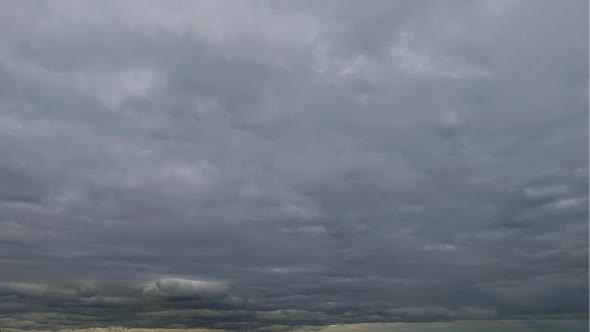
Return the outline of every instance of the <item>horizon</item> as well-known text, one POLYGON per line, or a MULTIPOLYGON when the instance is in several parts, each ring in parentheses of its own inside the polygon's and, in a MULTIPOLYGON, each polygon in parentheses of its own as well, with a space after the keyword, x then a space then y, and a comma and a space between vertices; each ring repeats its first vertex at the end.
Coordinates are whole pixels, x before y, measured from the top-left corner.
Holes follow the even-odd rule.
MULTIPOLYGON (((442 322, 422 322, 406 323, 402 322, 390 323, 368 323, 321 326, 311 326, 297 327, 277 325, 255 329, 251 331, 266 332, 277 332, 281 331, 300 332, 346 332, 356 330, 371 332, 470 332, 474 329, 483 332, 495 332, 499 330, 510 332, 549 332, 557 329, 561 332, 576 332, 588 327, 588 321, 583 319, 567 319, 557 320, 546 319, 542 320, 489 320, 442 322)), ((120 331, 137 332, 173 332, 177 331, 192 332, 223 332, 236 330, 205 329, 181 327, 171 328, 135 328, 110 326, 108 327, 76 328, 66 328, 54 330, 64 332, 116 332, 120 331)), ((46 331, 47 330, 6 328, 4 332, 46 331)))

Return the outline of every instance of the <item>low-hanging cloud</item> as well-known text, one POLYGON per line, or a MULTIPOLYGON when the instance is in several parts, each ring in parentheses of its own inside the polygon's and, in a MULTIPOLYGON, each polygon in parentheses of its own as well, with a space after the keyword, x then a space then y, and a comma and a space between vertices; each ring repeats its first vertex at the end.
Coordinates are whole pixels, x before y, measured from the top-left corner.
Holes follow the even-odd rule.
POLYGON ((17 328, 50 329, 120 325, 131 327, 204 327, 231 330, 281 331, 316 326, 405 321, 588 319, 588 3, 582 0, 558 1, 321 1, 106 1, 96 2, 56 1, 5 1, 0 4, 0 325, 17 328))
POLYGON ((222 282, 199 280, 193 280, 174 278, 164 278, 154 282, 143 289, 143 294, 146 296, 181 297, 190 297, 211 296, 224 293, 229 287, 229 286, 222 282))

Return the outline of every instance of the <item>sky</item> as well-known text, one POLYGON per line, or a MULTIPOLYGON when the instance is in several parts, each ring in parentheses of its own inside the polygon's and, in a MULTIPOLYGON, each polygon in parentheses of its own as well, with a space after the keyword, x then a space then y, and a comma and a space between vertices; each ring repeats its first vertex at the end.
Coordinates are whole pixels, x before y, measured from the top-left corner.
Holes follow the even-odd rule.
POLYGON ((432 0, 213 1, 141 0, 70 1, 0 0, 0 328, 57 329, 109 326, 271 331, 304 330, 324 330, 411 331, 445 322, 471 321, 468 330, 586 331, 588 315, 588 1, 581 0, 432 0))

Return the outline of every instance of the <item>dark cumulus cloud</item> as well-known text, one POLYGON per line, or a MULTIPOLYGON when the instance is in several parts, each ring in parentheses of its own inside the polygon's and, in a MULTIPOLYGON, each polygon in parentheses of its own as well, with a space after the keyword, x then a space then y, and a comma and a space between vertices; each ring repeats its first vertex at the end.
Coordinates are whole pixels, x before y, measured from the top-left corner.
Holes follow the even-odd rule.
POLYGON ((0 1, 0 322, 7 327, 40 329, 118 325, 133 327, 205 327, 232 330, 285 330, 295 326, 382 322, 434 322, 460 320, 588 319, 588 2, 581 0, 553 1, 512 0, 456 1, 28 1, 0 1))

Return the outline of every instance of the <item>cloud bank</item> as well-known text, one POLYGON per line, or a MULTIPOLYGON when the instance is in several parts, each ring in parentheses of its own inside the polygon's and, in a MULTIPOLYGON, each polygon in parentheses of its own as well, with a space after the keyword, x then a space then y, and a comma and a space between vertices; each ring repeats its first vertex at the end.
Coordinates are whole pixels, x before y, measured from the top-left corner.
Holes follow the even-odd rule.
POLYGON ((133 327, 203 327, 229 330, 286 329, 309 326, 386 322, 439 322, 461 320, 588 319, 588 5, 586 1, 286 1, 111 1, 87 2, 63 1, 2 1, 0 7, 0 325, 31 330, 118 325, 133 327))

